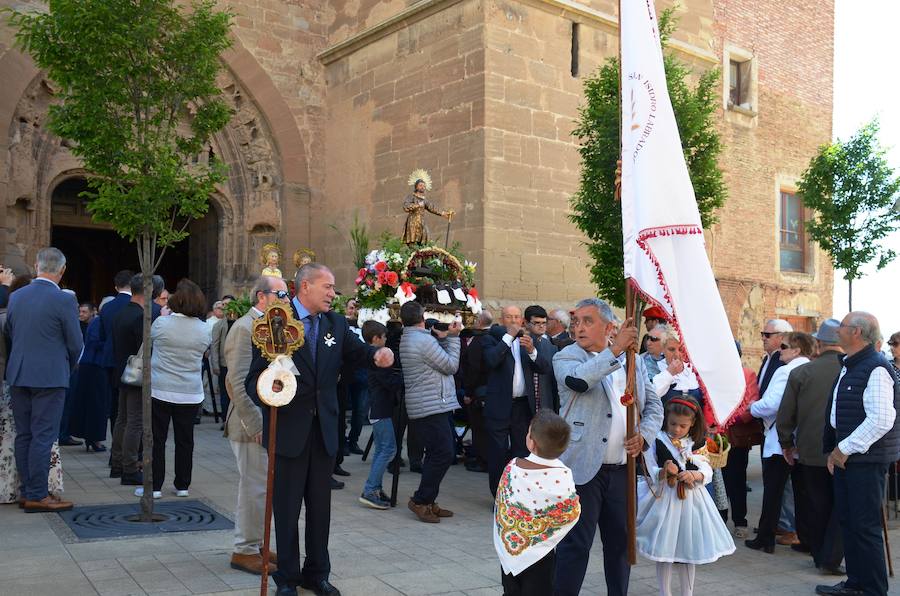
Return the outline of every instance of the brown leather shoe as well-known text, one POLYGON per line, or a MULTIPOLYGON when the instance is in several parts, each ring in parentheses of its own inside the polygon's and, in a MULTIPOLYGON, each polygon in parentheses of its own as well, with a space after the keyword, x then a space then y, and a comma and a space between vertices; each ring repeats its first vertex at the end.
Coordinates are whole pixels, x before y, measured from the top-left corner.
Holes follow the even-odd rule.
POLYGON ((270 550, 269 554, 269 558, 270 562, 275 563, 277 562, 277 553, 274 551, 270 550))
POLYGON ((24 497, 19 497, 17 500, 18 506, 20 509, 24 509, 25 504, 26 500, 24 497))
POLYGON ((56 512, 70 510, 75 506, 72 502, 62 500, 48 495, 39 501, 26 500, 24 504, 24 509, 27 513, 40 512, 56 512))
POLYGON ((420 504, 415 503, 411 498, 408 503, 408 508, 417 516, 420 521, 428 523, 440 523, 440 518, 432 510, 432 505, 420 504))
POLYGON ((794 532, 790 532, 782 534, 776 537, 776 543, 780 545, 784 545, 789 546, 793 545, 800 544, 797 534, 794 532))
MULTIPOLYGON (((231 559, 230 568, 256 575, 262 575, 263 561, 261 554, 246 555, 244 554, 233 553, 231 559)), ((271 574, 277 571, 277 567, 274 563, 270 562, 268 568, 268 573, 271 574)))
POLYGON ((431 511, 436 515, 441 518, 446 518, 451 517, 454 515, 452 511, 446 509, 442 509, 436 502, 431 505, 431 511))

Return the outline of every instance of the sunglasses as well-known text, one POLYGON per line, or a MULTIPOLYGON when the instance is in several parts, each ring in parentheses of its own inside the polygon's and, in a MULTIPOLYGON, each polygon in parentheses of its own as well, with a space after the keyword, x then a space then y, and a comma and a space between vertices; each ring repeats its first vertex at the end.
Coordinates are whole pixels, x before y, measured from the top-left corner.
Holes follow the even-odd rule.
POLYGON ((793 347, 787 344, 783 343, 780 346, 781 351, 782 350, 786 350, 794 348, 793 347))
POLYGON ((898 346, 898 342, 894 341, 890 341, 886 343, 888 343, 888 346, 892 347, 896 347, 898 346))
POLYGON ((264 293, 267 294, 272 294, 276 295, 276 297, 283 300, 289 297, 289 292, 284 290, 275 291, 269 290, 265 290, 264 293))
POLYGON ((652 342, 656 342, 660 341, 660 339, 659 337, 655 337, 649 336, 647 339, 652 342))
POLYGON ((769 338, 775 335, 779 335, 779 332, 766 332, 764 331, 759 334, 764 338, 769 338))

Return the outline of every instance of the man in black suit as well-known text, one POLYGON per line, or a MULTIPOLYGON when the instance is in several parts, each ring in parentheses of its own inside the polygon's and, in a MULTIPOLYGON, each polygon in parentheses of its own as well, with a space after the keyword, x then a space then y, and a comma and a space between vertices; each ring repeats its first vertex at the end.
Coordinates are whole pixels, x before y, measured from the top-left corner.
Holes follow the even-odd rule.
MULTIPOLYGON (((117 395, 119 387, 119 380, 116 374, 116 363, 114 353, 112 335, 113 319, 131 300, 130 282, 134 274, 131 270, 122 270, 115 275, 113 282, 117 295, 102 308, 99 314, 100 320, 100 339, 103 343, 102 358, 102 365, 106 369, 112 394, 117 395)), ((118 414, 118 400, 113 398, 110 402, 110 433, 114 431, 115 422, 118 414)))
POLYGON ((531 419, 535 411, 534 373, 552 373, 552 361, 538 352, 530 335, 522 328, 523 319, 521 310, 515 306, 508 306, 502 310, 501 325, 495 325, 483 339, 483 359, 489 371, 484 412, 485 426, 487 435, 489 483, 492 494, 495 494, 504 467, 511 457, 524 457, 528 455, 525 439, 531 419))
MULTIPOLYGON (((339 445, 336 431, 339 408, 336 387, 342 365, 347 361, 362 365, 370 363, 383 368, 393 366, 393 353, 387 348, 376 349, 363 343, 350 329, 344 317, 330 310, 335 294, 334 274, 324 265, 311 263, 299 268, 295 280, 296 296, 292 301, 295 317, 304 324, 306 342, 293 355, 293 361, 298 370, 296 395, 291 403, 280 408, 277 423, 273 507, 279 570, 272 576, 278 585, 278 595, 295 595, 298 585, 319 595, 339 596, 340 592, 328 580, 330 565, 328 550, 331 497, 330 479, 339 445), (306 505, 305 530, 305 560, 302 570, 300 564, 298 521, 302 504, 306 505)), ((253 358, 246 381, 247 394, 263 409, 263 444, 268 444, 269 408, 259 401, 256 384, 259 374, 270 364, 254 346, 253 358)))
MULTIPOLYGON (((525 326, 532 339, 539 356, 543 356, 552 363, 553 356, 559 351, 558 347, 550 341, 546 334, 548 319, 546 310, 538 305, 533 305, 526 308, 524 314, 525 326)), ((535 373, 532 380, 534 384, 535 400, 535 409, 546 409, 558 413, 559 409, 559 399, 555 377, 552 371, 546 374, 535 373)))
POLYGON ((760 396, 763 396, 775 371, 784 364, 781 359, 779 350, 782 340, 783 334, 792 332, 793 328, 788 322, 782 319, 770 319, 766 324, 761 334, 764 349, 766 353, 762 361, 757 377, 760 396))

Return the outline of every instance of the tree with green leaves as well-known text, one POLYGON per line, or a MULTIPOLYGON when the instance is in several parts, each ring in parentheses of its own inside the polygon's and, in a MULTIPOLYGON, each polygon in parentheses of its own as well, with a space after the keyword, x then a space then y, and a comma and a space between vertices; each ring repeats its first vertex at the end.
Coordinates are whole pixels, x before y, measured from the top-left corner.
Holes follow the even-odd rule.
POLYGON ((110 223, 120 235, 136 244, 143 281, 144 294, 143 355, 143 454, 144 496, 141 501, 142 520, 152 519, 152 447, 150 385, 150 339, 152 276, 167 248, 185 238, 189 222, 207 212, 208 199, 216 184, 225 181, 225 167, 216 160, 196 159, 206 154, 211 136, 224 127, 232 116, 215 83, 221 67, 220 55, 230 44, 231 13, 216 10, 214 0, 197 0, 188 5, 172 0, 52 0, 46 12, 8 12, 10 24, 17 29, 16 42, 56 85, 58 103, 50 107, 48 127, 56 135, 71 142, 71 152, 81 160, 88 173, 89 190, 82 194, 95 221, 110 223))
POLYGON ((807 235, 829 253, 834 267, 843 271, 848 284, 849 306, 852 311, 852 282, 862 277, 862 267, 874 260, 877 271, 882 269, 896 257, 895 252, 883 245, 881 241, 898 227, 900 215, 894 204, 900 199, 900 178, 895 176, 878 141, 879 122, 875 119, 862 127, 849 139, 822 146, 812 159, 798 186, 798 192, 806 208, 814 211, 813 218, 805 223, 807 235))
MULTIPOLYGON (((584 80, 585 102, 581 108, 574 135, 579 139, 582 168, 580 186, 571 202, 574 212, 570 218, 588 238, 587 249, 592 260, 591 275, 600 296, 620 307, 625 306, 625 281, 623 277, 623 254, 621 204, 614 198, 617 161, 620 157, 620 116, 619 79, 620 67, 618 58, 608 58, 594 75, 584 80)), ((714 211, 724 203, 727 192, 717 163, 721 147, 714 117, 719 101, 718 93, 719 69, 712 69, 701 74, 695 87, 691 87, 687 80, 693 71, 670 52, 664 51, 664 65, 668 88, 703 226, 708 227, 716 222, 714 211)), ((659 28, 663 50, 676 25, 672 9, 667 9, 659 16, 659 28)))

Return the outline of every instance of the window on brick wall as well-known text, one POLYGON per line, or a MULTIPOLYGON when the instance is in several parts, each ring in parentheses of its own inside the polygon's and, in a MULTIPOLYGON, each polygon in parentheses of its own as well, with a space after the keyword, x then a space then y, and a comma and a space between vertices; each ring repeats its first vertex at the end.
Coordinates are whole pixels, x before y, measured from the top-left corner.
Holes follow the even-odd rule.
POLYGON ((806 242, 804 226, 805 215, 802 202, 796 192, 780 191, 780 267, 781 271, 798 272, 806 272, 806 242))
POLYGON ((579 77, 579 31, 580 27, 578 22, 572 22, 571 27, 571 52, 570 71, 572 77, 579 77))
POLYGON ((747 110, 752 110, 754 106, 752 100, 750 90, 751 86, 752 60, 740 60, 732 58, 729 62, 729 94, 728 105, 730 109, 736 107, 747 110))

